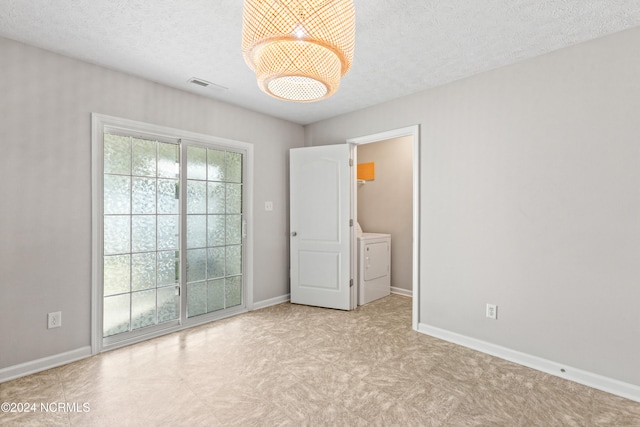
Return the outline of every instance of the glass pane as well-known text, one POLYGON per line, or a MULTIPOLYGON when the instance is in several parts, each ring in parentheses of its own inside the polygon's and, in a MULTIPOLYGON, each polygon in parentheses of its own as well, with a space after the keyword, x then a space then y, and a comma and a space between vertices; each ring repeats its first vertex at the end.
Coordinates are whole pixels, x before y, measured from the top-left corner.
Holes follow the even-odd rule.
POLYGON ((225 304, 226 308, 236 306, 241 304, 242 300, 242 276, 235 276, 233 277, 227 277, 225 280, 225 304))
POLYGON ((212 149, 208 149, 208 156, 207 160, 208 170, 208 181, 224 181, 225 173, 225 152, 223 151, 212 149))
POLYGON ((241 265, 242 257, 242 246, 238 245, 239 246, 226 246, 226 255, 225 266, 226 264, 225 272, 226 276, 237 275, 242 273, 242 263, 241 265))
POLYGON ((104 175, 104 214, 130 214, 130 202, 131 198, 130 189, 130 177, 126 176, 110 175, 104 175))
POLYGON ((177 283, 179 280, 179 252, 176 251, 157 252, 157 286, 167 285, 177 283))
POLYGON ((157 175, 158 177, 173 178, 178 178, 179 174, 179 146, 175 144, 161 143, 158 143, 158 156, 159 154, 157 175))
POLYGON ((187 282, 191 282, 204 280, 206 278, 207 262, 207 249, 197 249, 193 250, 187 250, 187 282))
POLYGON ((157 248, 158 250, 179 249, 179 215, 159 215, 157 218, 158 223, 157 248))
POLYGON ((206 214, 207 191, 206 187, 207 183, 203 181, 187 181, 187 214, 206 214))
POLYGON ((207 227, 208 235, 207 246, 223 246, 225 243, 225 215, 208 215, 208 222, 207 227))
POLYGON ((208 249, 207 277, 211 279, 211 278, 215 278, 224 277, 225 269, 225 247, 219 247, 217 248, 212 248, 208 249))
POLYGON ((157 184, 157 214, 178 214, 179 210, 179 180, 158 179, 157 184))
POLYGON ((132 290, 136 291, 151 288, 156 286, 156 253, 154 252, 149 253, 133 254, 132 257, 131 282, 132 290))
POLYGON ((104 133, 104 174, 120 174, 129 175, 131 171, 131 150, 130 139, 131 138, 104 133))
POLYGON ((202 282, 198 283, 192 283, 187 285, 187 316, 191 317, 199 315, 206 313, 207 309, 206 305, 207 303, 207 297, 206 293, 207 291, 206 282, 202 282))
POLYGON ((241 215, 226 215, 226 245, 240 244, 241 242, 242 234, 241 215))
POLYGON ((104 255, 114 254, 118 254, 130 252, 130 216, 104 216, 104 255))
POLYGON ((187 149, 187 179, 193 179, 206 180, 207 167, 206 162, 206 149, 204 148, 189 146, 187 149))
POLYGON ((225 183, 217 183, 207 182, 208 206, 208 213, 212 214, 219 213, 225 213, 225 183))
POLYGON ((131 328, 132 330, 156 324, 156 290, 154 289, 138 292, 131 293, 132 314, 131 312, 131 328))
POLYGON ((156 214, 156 178, 132 178, 132 214, 156 214))
POLYGON ((156 177, 156 141, 151 141, 142 139, 132 138, 132 152, 133 156, 132 163, 132 175, 141 176, 149 176, 156 177))
POLYGON ((226 213, 242 213, 242 184, 226 184, 226 213))
POLYGON ((175 286, 170 286, 157 289, 157 311, 158 323, 161 323, 177 319, 179 311, 179 296, 177 295, 175 286))
POLYGON ((224 290, 224 279, 218 279, 212 280, 207 283, 208 288, 207 297, 207 312, 211 312, 219 310, 224 308, 224 299, 225 295, 224 290))
POLYGON ((130 319, 130 294, 105 297, 103 307, 103 336, 105 337, 129 331, 130 319))
POLYGON ((109 256, 104 257, 104 269, 103 273, 104 283, 104 296, 118 294, 130 291, 130 255, 109 256))
POLYGON ((202 248, 207 246, 207 226, 206 222, 207 216, 205 215, 187 215, 187 248, 202 248))
POLYGON ((226 164, 227 168, 226 171, 226 182, 242 182, 242 154, 240 153, 227 152, 226 160, 226 164))
POLYGON ((143 252, 156 250, 156 217, 151 215, 132 216, 132 252, 143 252))

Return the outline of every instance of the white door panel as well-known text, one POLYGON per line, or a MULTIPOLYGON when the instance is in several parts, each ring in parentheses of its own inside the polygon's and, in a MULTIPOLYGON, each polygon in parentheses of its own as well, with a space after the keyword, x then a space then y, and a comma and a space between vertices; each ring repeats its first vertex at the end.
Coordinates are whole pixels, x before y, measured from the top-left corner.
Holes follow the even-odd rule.
POLYGON ((298 148, 290 150, 290 195, 291 301, 294 303, 349 310, 351 306, 350 283, 351 276, 350 259, 351 254, 350 199, 350 186, 349 145, 340 145, 298 148))

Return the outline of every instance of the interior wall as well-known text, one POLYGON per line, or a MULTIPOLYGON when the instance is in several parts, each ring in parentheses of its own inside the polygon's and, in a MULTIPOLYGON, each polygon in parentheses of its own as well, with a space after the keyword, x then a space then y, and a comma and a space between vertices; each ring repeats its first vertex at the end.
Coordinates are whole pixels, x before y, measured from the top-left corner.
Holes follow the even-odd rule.
POLYGON ((417 124, 420 128, 421 176, 420 323, 456 333, 639 386, 640 372, 636 365, 640 351, 640 289, 638 285, 640 244, 640 119, 640 57, 636 52, 640 41, 640 27, 558 51, 374 107, 306 126, 305 145, 338 144, 352 138, 417 124), (485 318, 485 304, 498 304, 498 320, 485 318))
POLYGON ((4 179, 0 189, 1 210, 0 233, 0 369, 73 350, 90 345, 91 265, 91 113, 94 112, 246 142, 254 144, 254 302, 288 295, 288 228, 287 219, 288 191, 288 149, 303 145, 304 130, 301 126, 118 72, 72 59, 0 37, 0 147, 0 170, 4 179), (53 311, 62 311, 62 328, 46 330, 46 314, 53 311), (261 208, 266 200, 273 201, 274 212, 266 212, 261 208))
POLYGON ((392 242, 391 261, 391 287, 412 291, 412 270, 413 210, 413 144, 412 137, 403 137, 367 144, 357 145, 357 163, 375 162, 375 180, 357 185, 357 213, 358 221, 365 232, 386 233, 391 235, 392 242))

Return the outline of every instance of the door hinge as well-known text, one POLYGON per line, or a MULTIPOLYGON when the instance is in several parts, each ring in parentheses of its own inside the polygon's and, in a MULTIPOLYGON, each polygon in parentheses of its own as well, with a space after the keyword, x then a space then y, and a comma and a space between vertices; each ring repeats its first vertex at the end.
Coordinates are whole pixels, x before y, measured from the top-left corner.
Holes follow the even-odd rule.
POLYGON ((353 225, 353 219, 350 219, 349 226, 352 227, 353 227, 354 223, 353 225))
POLYGON ((351 158, 349 158, 349 165, 350 167, 353 166, 353 159, 351 158))
POLYGON ((350 279, 350 287, 353 287, 354 283, 353 279, 350 279))

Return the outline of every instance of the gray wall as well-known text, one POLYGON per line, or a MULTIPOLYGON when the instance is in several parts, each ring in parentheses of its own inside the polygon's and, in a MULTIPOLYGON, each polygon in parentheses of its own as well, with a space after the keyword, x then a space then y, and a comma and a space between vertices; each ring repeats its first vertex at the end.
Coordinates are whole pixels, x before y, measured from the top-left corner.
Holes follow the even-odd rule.
POLYGON ((413 196, 412 192, 413 166, 413 146, 411 137, 403 137, 379 142, 359 145, 357 149, 357 163, 375 162, 375 180, 358 185, 357 204, 358 221, 365 232, 375 232, 392 234, 392 251, 391 286, 412 291, 412 216, 413 196))
POLYGON ((0 369, 90 345, 91 235, 91 162, 90 113, 95 112, 252 143, 255 155, 254 216, 254 302, 288 295, 288 230, 286 209, 288 201, 288 148, 303 146, 304 131, 301 126, 48 52, 9 40, 0 38, 0 168, 2 179, 0 194, 0 369), (61 310, 63 328, 46 330, 46 313, 61 310), (266 199, 274 202, 274 212, 265 212, 262 208, 266 199))
POLYGON ((421 184, 420 323, 436 327, 640 386, 640 285, 640 54, 640 28, 636 28, 354 113, 306 126, 305 145, 337 144, 351 138, 420 123, 421 135, 421 184), (485 303, 499 305, 497 322, 484 317, 485 303))

